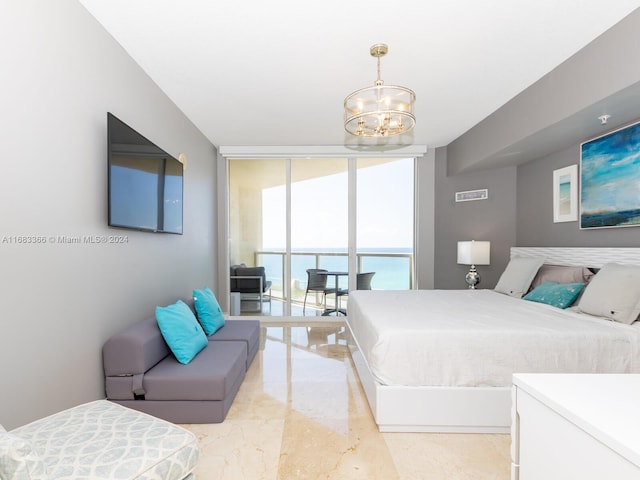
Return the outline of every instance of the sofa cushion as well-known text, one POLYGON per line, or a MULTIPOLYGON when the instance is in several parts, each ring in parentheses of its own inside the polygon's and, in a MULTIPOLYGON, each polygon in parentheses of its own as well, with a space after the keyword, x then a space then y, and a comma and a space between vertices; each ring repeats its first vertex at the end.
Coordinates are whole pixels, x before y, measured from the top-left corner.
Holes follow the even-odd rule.
POLYGON ((198 290, 194 289, 193 292, 193 299, 198 321, 199 321, 205 331, 206 335, 210 336, 222 327, 225 323, 225 319, 219 304, 213 292, 208 288, 198 290))
POLYGON ((246 343, 247 351, 247 363, 246 368, 248 369, 259 348, 260 332, 260 324, 259 320, 227 320, 224 326, 213 335, 208 337, 209 342, 216 341, 242 341, 246 343))
POLYGON ((156 319, 162 335, 178 361, 183 364, 188 364, 203 348, 207 346, 207 339, 205 334, 190 308, 184 302, 180 300, 174 304, 164 307, 156 307, 156 319))
POLYGON ((148 370, 171 353, 160 331, 155 317, 150 317, 144 320, 134 324, 115 334, 106 341, 103 347, 103 363, 106 376, 125 376, 142 374, 148 370))
POLYGON ((244 378, 246 367, 246 344, 242 342, 208 342, 207 348, 203 349, 188 365, 179 364, 172 356, 168 356, 144 375, 143 384, 145 392, 145 401, 152 400, 224 400, 238 380, 244 378))

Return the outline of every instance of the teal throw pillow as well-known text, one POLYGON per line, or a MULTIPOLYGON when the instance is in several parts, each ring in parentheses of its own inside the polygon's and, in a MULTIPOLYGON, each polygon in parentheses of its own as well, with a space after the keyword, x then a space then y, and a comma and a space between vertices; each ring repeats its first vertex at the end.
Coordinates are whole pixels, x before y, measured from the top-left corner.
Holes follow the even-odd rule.
POLYGON ((198 320, 206 333, 209 337, 224 325, 225 321, 222 311, 216 298, 212 291, 208 287, 200 290, 193 289, 193 298, 198 320))
POLYGON ((208 340, 190 308, 180 300, 176 303, 165 307, 156 307, 156 319, 161 332, 166 342, 178 361, 183 364, 187 364, 208 344, 208 340))
POLYGON ((540 285, 523 297, 526 300, 547 304, 558 308, 565 309, 572 305, 578 297, 586 284, 580 283, 561 284, 554 282, 546 282, 540 285))

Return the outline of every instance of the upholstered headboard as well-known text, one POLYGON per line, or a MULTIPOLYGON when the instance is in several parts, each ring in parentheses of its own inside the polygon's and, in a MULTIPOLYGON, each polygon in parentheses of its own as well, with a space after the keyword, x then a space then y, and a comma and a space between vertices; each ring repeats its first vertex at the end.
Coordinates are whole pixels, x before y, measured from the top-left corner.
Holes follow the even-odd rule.
POLYGON ((640 248, 626 247, 616 248, 618 247, 511 247, 511 258, 516 257, 544 257, 547 264, 579 266, 584 266, 594 268, 601 268, 604 264, 614 262, 618 263, 640 265, 640 248))

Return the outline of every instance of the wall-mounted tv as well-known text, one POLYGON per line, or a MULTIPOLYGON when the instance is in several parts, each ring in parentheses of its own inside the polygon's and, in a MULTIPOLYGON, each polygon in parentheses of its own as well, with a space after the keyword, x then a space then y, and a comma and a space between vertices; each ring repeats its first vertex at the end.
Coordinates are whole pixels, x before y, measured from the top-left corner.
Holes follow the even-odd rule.
POLYGON ((126 228, 152 232, 183 234, 183 164, 148 140, 112 114, 108 112, 108 226, 126 228))

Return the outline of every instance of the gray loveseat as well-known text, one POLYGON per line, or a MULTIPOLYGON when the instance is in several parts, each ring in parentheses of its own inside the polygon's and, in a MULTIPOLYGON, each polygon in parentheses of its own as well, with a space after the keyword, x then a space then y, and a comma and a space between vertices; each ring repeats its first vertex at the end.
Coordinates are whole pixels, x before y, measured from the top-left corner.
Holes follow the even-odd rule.
POLYGON ((150 317, 127 328, 111 337, 103 346, 103 358, 106 395, 109 400, 175 423, 218 423, 223 421, 259 347, 260 328, 258 320, 227 320, 224 326, 208 338, 207 346, 187 365, 178 362, 166 343, 159 328, 155 317, 150 317))

